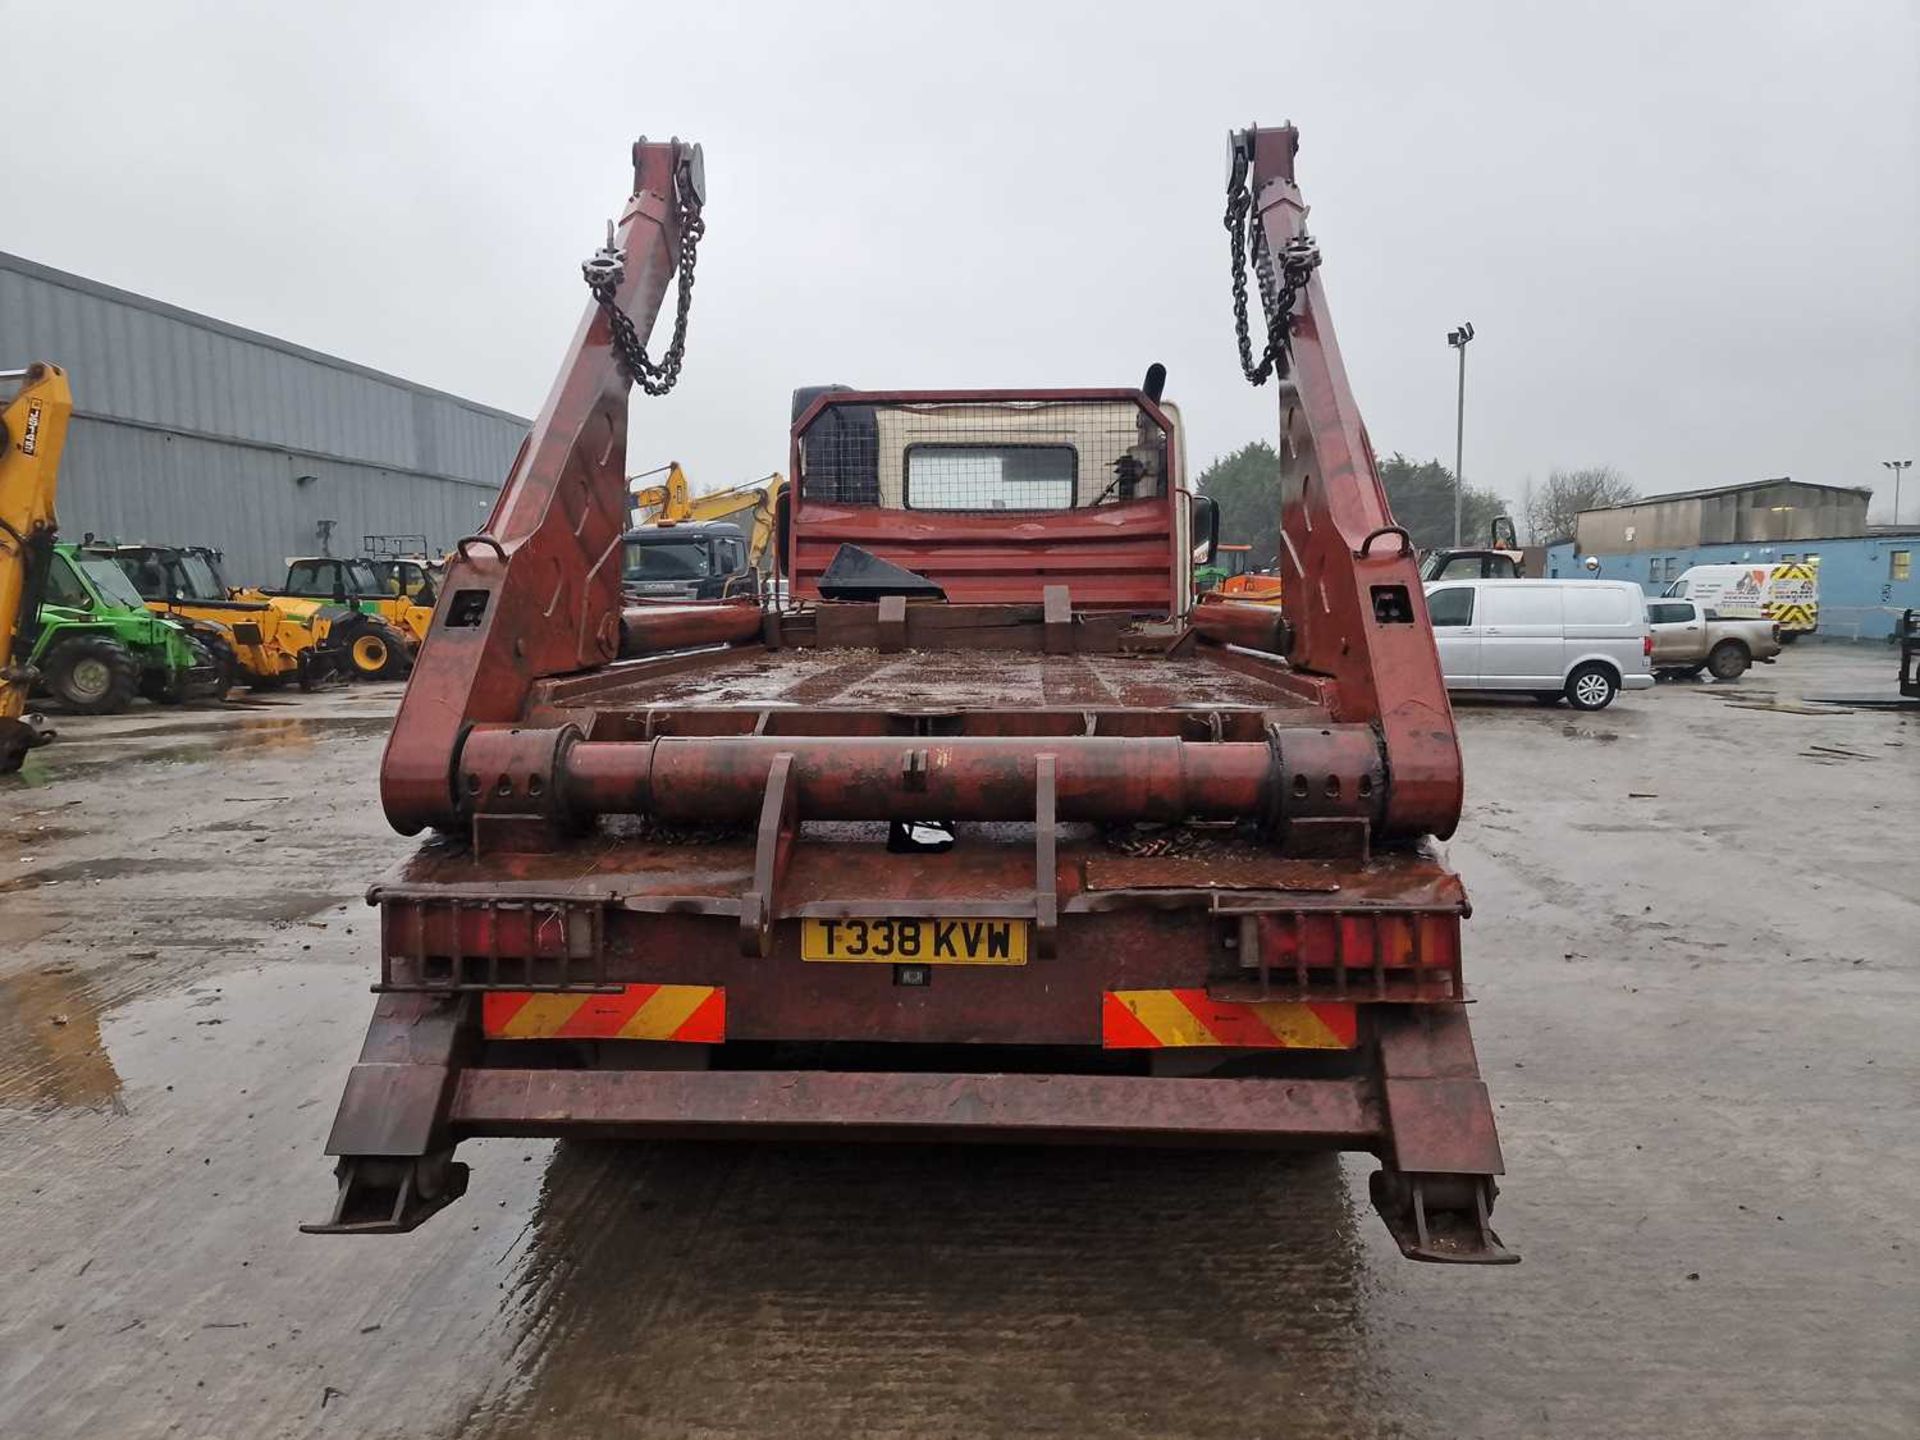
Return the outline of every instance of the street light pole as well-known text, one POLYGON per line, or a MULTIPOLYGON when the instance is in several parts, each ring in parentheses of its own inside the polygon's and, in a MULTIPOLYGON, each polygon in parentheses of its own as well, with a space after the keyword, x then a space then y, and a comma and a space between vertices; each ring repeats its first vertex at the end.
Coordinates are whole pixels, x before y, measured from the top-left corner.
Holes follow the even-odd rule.
POLYGON ((1893 515, 1893 524, 1897 527, 1900 522, 1900 495, 1902 472, 1913 464, 1911 459, 1882 461, 1883 466, 1891 470, 1894 478, 1893 515))
POLYGON ((1456 421, 1456 451, 1453 544, 1458 549, 1462 544, 1463 504, 1464 481, 1463 468, 1465 368, 1466 346, 1474 337, 1474 327, 1469 323, 1463 323, 1460 327, 1448 333, 1448 345, 1457 350, 1459 355, 1457 412, 1456 421))

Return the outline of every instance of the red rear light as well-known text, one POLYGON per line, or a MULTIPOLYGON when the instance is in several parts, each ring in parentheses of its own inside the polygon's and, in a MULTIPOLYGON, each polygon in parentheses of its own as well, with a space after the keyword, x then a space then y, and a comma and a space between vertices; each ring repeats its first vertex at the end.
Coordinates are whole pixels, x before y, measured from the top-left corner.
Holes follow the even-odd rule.
POLYGON ((1643 657, 1650 657, 1653 650, 1653 640, 1650 633, 1643 635, 1643 657))

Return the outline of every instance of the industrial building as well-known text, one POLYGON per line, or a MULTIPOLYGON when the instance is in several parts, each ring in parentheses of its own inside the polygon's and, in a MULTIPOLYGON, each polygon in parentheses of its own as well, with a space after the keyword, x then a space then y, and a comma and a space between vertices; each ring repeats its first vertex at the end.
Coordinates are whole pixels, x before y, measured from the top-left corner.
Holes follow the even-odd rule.
POLYGON ((223 552, 230 583, 279 583, 290 554, 358 554, 368 536, 414 536, 436 551, 481 528, 529 423, 514 415, 132 293, 0 252, 0 365, 49 360, 69 371, 76 407, 62 468, 58 506, 62 535, 209 545, 223 552))
POLYGON ((1583 512, 1577 518, 1575 539, 1548 546, 1543 573, 1550 577, 1594 576, 1635 581, 1655 596, 1692 566, 1729 563, 1758 565, 1808 560, 1819 565, 1820 604, 1817 635, 1827 639, 1884 640, 1893 636, 1904 609, 1920 609, 1920 578, 1913 563, 1920 554, 1920 530, 1869 530, 1866 519, 1871 490, 1810 483, 1783 478, 1651 496, 1623 505, 1583 512))
POLYGON ((1833 486, 1778 478, 1650 496, 1625 504, 1583 512, 1577 518, 1575 543, 1581 554, 1641 554, 1708 545, 1763 544, 1865 534, 1870 489, 1833 486))
POLYGON ((1543 573, 1549 577, 1597 576, 1638 581, 1650 595, 1656 595, 1693 565, 1740 563, 1758 565, 1808 560, 1818 564, 1820 603, 1816 638, 1885 641, 1893 638, 1903 610, 1920 608, 1920 530, 1909 529, 1787 543, 1740 543, 1678 547, 1641 555, 1588 552, 1567 541, 1549 548, 1543 573), (1586 568, 1589 555, 1599 563, 1597 571, 1586 568))

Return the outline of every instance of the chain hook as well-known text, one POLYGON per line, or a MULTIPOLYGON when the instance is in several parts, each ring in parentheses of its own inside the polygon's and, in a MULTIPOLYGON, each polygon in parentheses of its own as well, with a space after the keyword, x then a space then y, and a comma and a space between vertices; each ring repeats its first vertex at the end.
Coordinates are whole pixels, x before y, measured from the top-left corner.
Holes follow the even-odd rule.
POLYGON ((1254 145, 1254 130, 1232 132, 1230 139, 1230 167, 1224 225, 1229 234, 1231 288, 1236 338, 1242 370, 1250 384, 1260 386, 1276 374, 1284 380, 1289 368, 1288 355, 1296 299, 1321 261, 1317 244, 1308 236, 1297 237, 1283 247, 1278 278, 1265 232, 1255 216, 1250 179, 1254 145), (1267 332, 1266 340, 1256 363, 1251 342, 1248 311, 1247 257, 1250 250, 1267 332))
POLYGON ((675 140, 673 198, 678 218, 679 250, 677 265, 678 290, 674 328, 666 351, 657 363, 649 355, 629 315, 618 301, 618 289, 625 277, 625 255, 615 245, 614 225, 609 221, 607 244, 581 267, 587 285, 610 325, 617 360, 623 372, 649 395, 662 396, 675 387, 683 361, 699 242, 706 228, 702 216, 705 188, 703 155, 700 145, 675 140))

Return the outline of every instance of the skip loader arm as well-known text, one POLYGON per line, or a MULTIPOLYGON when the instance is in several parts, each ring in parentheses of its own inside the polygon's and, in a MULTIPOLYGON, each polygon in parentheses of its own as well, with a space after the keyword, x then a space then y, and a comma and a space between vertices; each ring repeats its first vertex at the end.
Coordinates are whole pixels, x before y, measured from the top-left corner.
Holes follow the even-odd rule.
MULTIPOLYGON (((631 384, 608 306, 590 300, 557 380, 481 534, 461 539, 451 560, 440 603, 396 719, 382 765, 381 792, 388 819, 402 834, 459 823, 451 776, 468 726, 517 722, 535 681, 611 662, 620 650, 620 542, 627 523, 626 416, 631 384)), ((641 340, 649 334, 680 263, 685 229, 698 221, 701 162, 697 146, 679 141, 651 143, 643 139, 634 146, 634 190, 599 260, 618 260, 612 303, 641 340)))
POLYGON ((1288 126, 1238 132, 1231 143, 1248 170, 1254 218, 1277 265, 1290 256, 1304 279, 1291 304, 1290 364, 1279 373, 1283 610, 1293 640, 1288 659, 1300 672, 1327 677, 1334 720, 1378 726, 1390 776, 1383 829, 1393 834, 1451 836, 1462 806, 1462 766, 1449 702, 1430 631, 1414 551, 1406 531, 1395 525, 1337 345, 1294 170, 1299 132, 1288 126))

